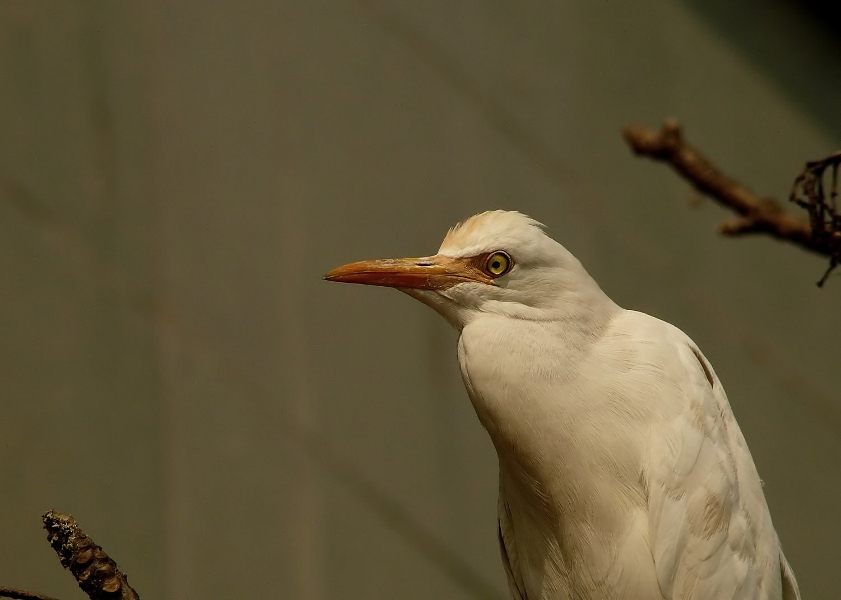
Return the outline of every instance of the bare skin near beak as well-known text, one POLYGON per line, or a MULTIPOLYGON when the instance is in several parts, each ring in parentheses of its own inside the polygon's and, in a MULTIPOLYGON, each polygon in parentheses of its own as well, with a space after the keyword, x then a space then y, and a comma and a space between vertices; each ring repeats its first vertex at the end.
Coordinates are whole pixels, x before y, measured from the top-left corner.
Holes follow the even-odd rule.
POLYGON ((362 261, 348 264, 335 268, 324 276, 324 280, 340 282, 410 289, 442 290, 459 283, 472 282, 491 284, 492 280, 480 268, 475 257, 461 258, 454 258, 441 255, 421 258, 384 259, 362 261))

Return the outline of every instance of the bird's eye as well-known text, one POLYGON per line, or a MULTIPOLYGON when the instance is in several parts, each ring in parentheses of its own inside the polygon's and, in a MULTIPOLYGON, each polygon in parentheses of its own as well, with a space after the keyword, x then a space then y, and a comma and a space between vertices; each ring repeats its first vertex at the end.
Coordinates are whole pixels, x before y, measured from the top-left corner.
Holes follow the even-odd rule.
POLYGON ((513 266, 513 262, 508 254, 500 250, 489 255, 485 263, 485 271, 492 277, 499 277, 507 273, 513 266))

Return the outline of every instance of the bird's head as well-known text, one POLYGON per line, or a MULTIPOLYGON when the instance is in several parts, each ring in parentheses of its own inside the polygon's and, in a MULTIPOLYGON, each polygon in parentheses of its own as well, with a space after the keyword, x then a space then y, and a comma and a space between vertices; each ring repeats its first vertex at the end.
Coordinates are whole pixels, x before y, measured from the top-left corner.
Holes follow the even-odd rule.
POLYGON ((367 260, 343 265, 325 275, 326 280, 397 288, 430 306, 459 328, 482 314, 497 314, 527 320, 555 320, 575 317, 577 313, 589 312, 603 302, 611 303, 573 255, 545 234, 540 223, 520 213, 496 210, 476 215, 450 229, 436 255, 429 257, 367 260))

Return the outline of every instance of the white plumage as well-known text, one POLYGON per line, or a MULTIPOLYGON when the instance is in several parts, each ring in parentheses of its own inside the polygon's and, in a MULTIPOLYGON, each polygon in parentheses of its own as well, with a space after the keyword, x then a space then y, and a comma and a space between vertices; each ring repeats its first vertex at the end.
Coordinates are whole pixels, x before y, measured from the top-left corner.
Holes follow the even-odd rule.
POLYGON ((437 255, 425 258, 365 261, 340 267, 325 276, 331 280, 397 287, 440 312, 459 332, 458 357, 464 382, 479 419, 492 438, 500 462, 499 531, 501 552, 512 598, 524 600, 629 598, 650 599, 800 599, 796 581, 780 548, 754 463, 718 378, 696 345, 680 330, 646 314, 622 309, 610 300, 570 253, 546 235, 537 222, 516 212, 493 211, 477 215, 449 231, 437 255))

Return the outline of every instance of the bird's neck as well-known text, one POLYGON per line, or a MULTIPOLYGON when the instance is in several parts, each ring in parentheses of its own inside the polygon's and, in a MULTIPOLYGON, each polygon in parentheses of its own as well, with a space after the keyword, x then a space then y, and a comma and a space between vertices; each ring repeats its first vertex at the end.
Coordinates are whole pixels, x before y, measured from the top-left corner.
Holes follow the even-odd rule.
MULTIPOLYGON (((546 514, 548 508, 541 505, 549 498, 567 494, 566 485, 577 480, 570 472, 580 470, 594 447, 581 425, 592 420, 594 407, 574 391, 580 384, 581 369, 591 360, 592 350, 611 325, 613 303, 552 321, 537 322, 490 316, 468 324, 462 332, 459 343, 459 357, 463 376, 478 417, 490 435, 498 454, 501 474, 518 491, 524 504, 534 507, 536 514, 546 514)), ((559 503, 554 501, 549 504, 557 508, 559 503)))

